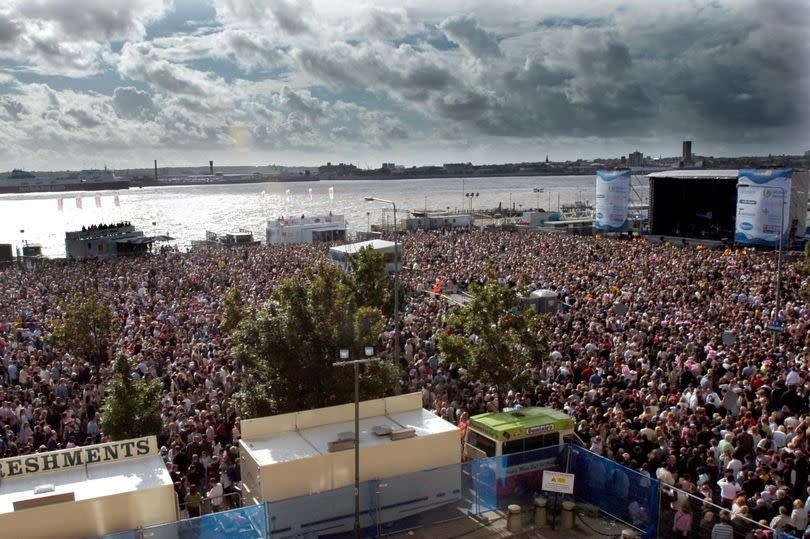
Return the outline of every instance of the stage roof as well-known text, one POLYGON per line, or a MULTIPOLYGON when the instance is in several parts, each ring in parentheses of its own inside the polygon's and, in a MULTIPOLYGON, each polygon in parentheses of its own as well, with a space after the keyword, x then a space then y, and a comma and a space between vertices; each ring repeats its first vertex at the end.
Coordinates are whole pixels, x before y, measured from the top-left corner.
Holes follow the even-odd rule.
POLYGON ((683 179, 732 179, 736 180, 738 177, 738 169, 719 169, 715 170, 693 169, 679 169, 669 171, 655 172, 647 175, 648 178, 655 179, 660 178, 683 179))

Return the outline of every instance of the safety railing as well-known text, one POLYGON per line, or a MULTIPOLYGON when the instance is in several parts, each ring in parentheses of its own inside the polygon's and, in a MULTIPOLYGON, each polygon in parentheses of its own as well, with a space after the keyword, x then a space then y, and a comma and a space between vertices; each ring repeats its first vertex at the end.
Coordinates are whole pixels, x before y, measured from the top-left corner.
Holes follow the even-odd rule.
POLYGON ((772 529, 767 521, 758 522, 748 517, 748 509, 730 508, 720 506, 704 498, 666 484, 661 484, 658 526, 658 537, 663 539, 689 537, 694 538, 711 537, 713 528, 722 522, 732 527, 734 539, 792 539, 803 536, 804 530, 794 532, 790 525, 783 529, 772 529))

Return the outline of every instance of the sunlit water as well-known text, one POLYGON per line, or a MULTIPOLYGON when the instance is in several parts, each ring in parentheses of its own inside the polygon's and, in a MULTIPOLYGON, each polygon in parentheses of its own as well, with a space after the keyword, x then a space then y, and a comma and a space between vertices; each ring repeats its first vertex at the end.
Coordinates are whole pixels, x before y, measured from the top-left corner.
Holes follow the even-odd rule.
POLYGON ((595 182, 593 176, 551 177, 502 177, 492 178, 338 181, 135 188, 118 192, 120 207, 114 204, 114 192, 44 193, 0 196, 0 243, 19 245, 24 241, 41 244, 45 257, 64 257, 64 233, 92 224, 130 221, 147 235, 166 234, 176 239, 179 247, 186 248, 192 240, 203 239, 207 230, 219 233, 234 231, 240 228, 252 231, 257 239, 265 240, 266 220, 282 216, 323 215, 329 212, 345 215, 350 231, 367 230, 370 224, 380 224, 385 217, 390 221, 390 210, 383 204, 363 201, 365 195, 396 201, 399 219, 407 216, 405 211, 439 210, 469 208, 471 199, 465 198, 464 193, 479 193, 472 201, 474 209, 509 207, 511 201, 517 210, 538 207, 556 209, 558 203, 594 200, 595 182), (82 209, 76 208, 76 196, 82 196, 82 209), (334 187, 334 199, 329 198, 329 187, 334 187), (95 198, 101 196, 101 207, 96 207, 95 198), (63 210, 57 209, 60 197, 63 201, 63 210), (543 189, 543 193, 535 193, 534 188, 543 189))

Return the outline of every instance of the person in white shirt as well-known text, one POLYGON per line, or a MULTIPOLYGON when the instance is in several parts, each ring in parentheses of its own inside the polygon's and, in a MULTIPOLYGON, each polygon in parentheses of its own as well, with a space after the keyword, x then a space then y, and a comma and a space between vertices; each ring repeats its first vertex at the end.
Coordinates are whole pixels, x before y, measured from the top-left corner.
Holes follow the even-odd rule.
POLYGON ((223 494, 224 490, 221 482, 217 481, 211 480, 209 490, 206 496, 210 502, 213 512, 218 512, 221 508, 223 501, 223 494))
POLYGON ((721 495, 721 504, 727 508, 731 508, 737 495, 742 489, 736 482, 732 471, 727 469, 725 477, 717 481, 717 485, 720 487, 721 495))

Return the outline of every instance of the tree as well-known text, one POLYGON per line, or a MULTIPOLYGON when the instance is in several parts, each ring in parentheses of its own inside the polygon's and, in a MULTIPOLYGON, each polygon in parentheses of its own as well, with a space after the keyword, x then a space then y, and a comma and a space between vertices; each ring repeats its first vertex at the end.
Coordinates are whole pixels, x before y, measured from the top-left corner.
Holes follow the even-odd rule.
POLYGON ((119 353, 115 358, 112 377, 108 385, 108 392, 102 407, 101 431, 113 440, 120 440, 158 434, 162 427, 160 409, 161 383, 157 380, 146 381, 133 379, 135 367, 130 358, 124 353, 119 353))
POLYGON ((389 276, 385 266, 384 254, 367 247, 348 257, 350 271, 346 276, 346 281, 353 293, 355 302, 359 305, 382 308, 386 302, 389 276))
POLYGON ((88 360, 97 365, 108 359, 108 352, 111 344, 119 331, 119 322, 114 316, 108 305, 103 302, 93 291, 88 294, 82 294, 76 293, 62 306, 63 320, 54 327, 51 337, 51 342, 69 351, 80 358, 88 360))
POLYGON ((241 321, 244 315, 244 303, 238 286, 234 283, 226 292, 223 297, 223 315, 220 327, 222 331, 229 333, 235 329, 241 321))
POLYGON ((503 391, 522 382, 521 374, 527 362, 539 367, 547 352, 546 317, 524 307, 516 289, 492 281, 483 286, 472 285, 471 290, 473 298, 469 303, 456 309, 448 319, 449 330, 439 335, 439 350, 442 357, 465 367, 473 379, 480 380, 495 387, 498 398, 499 406, 503 406, 503 391))
MULTIPOLYGON (((358 307, 351 289, 334 264, 320 263, 314 272, 301 278, 283 281, 274 290, 269 301, 262 307, 248 311, 230 337, 235 356, 247 374, 240 387, 240 407, 245 415, 252 417, 297 411, 351 402, 353 398, 353 370, 333 367, 340 348, 348 348, 353 358, 362 357, 364 347, 377 343, 383 324, 382 312, 372 307, 358 307)), ((392 389, 399 370, 389 362, 380 361, 361 368, 361 397, 365 399, 381 396, 392 389)))

